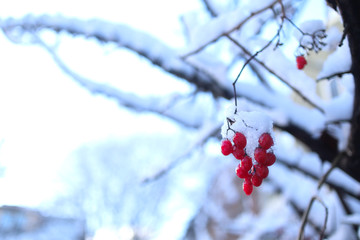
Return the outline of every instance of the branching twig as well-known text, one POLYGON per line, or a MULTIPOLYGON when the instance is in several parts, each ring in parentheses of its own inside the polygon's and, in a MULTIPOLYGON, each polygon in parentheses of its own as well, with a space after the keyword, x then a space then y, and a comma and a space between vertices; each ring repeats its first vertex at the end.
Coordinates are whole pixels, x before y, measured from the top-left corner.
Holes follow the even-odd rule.
MULTIPOLYGON (((254 57, 253 60, 257 62, 263 67, 270 73, 276 77, 290 88, 297 94, 305 101, 318 110, 323 113, 325 112, 321 107, 316 104, 304 95, 296 88, 290 84, 290 83, 280 76, 265 64, 265 63, 254 57)), ((243 52, 250 56, 252 56, 252 54, 241 44, 233 38, 230 36, 228 36, 229 39, 240 48, 241 48, 243 52)))
MULTIPOLYGON (((283 160, 283 159, 278 158, 276 162, 290 169, 296 170, 297 171, 313 179, 319 179, 319 177, 317 175, 310 172, 305 169, 301 168, 297 165, 288 163, 288 162, 283 160)), ((326 180, 325 183, 330 187, 335 190, 343 193, 353 197, 355 198, 359 198, 360 196, 355 194, 355 193, 348 190, 344 188, 326 180)))
POLYGON ((222 37, 226 36, 242 27, 242 26, 252 18, 257 15, 267 10, 272 8, 274 5, 278 3, 278 0, 277 0, 275 1, 274 1, 268 5, 250 14, 242 21, 234 27, 231 29, 227 31, 222 33, 203 44, 194 50, 190 52, 189 52, 182 56, 182 59, 185 59, 194 54, 198 53, 210 44, 216 41, 222 37))
MULTIPOLYGON (((274 37, 262 48, 255 53, 256 54, 251 55, 249 59, 247 59, 247 60, 242 67, 233 83, 232 82, 234 92, 235 100, 235 106, 237 107, 237 99, 236 88, 236 84, 243 71, 248 64, 254 59, 255 59, 258 54, 262 52, 272 44, 275 39, 279 38, 280 32, 282 28, 283 24, 282 23, 274 37)), ((238 42, 234 39, 229 35, 227 35, 225 36, 233 42, 238 42)), ((238 109, 236 107, 235 110, 235 114, 237 110, 238 109)))
POLYGON ((337 165, 340 161, 342 159, 346 156, 346 153, 344 152, 340 152, 335 158, 332 162, 331 166, 325 173, 319 181, 317 186, 317 190, 321 190, 320 189, 327 179, 327 178, 331 172, 337 165))
POLYGON ((307 220, 312 206, 315 200, 316 200, 324 207, 325 211, 325 215, 323 227, 320 234, 319 240, 322 240, 324 235, 327 223, 328 217, 328 209, 322 200, 317 196, 313 196, 310 201, 306 210, 304 213, 303 217, 302 222, 297 240, 301 240, 303 237, 303 235, 307 220))
POLYGON ((172 169, 180 164, 184 158, 188 157, 193 151, 195 148, 200 146, 204 144, 209 138, 217 135, 220 130, 221 126, 219 125, 215 125, 217 126, 213 126, 210 130, 206 128, 204 129, 208 132, 206 134, 196 141, 186 150, 166 167, 158 172, 154 175, 144 179, 142 182, 146 184, 147 183, 155 181, 161 178, 171 171, 172 169))
MULTIPOLYGON (((310 200, 310 201, 306 210, 303 216, 301 224, 298 235, 297 240, 302 240, 305 228, 310 211, 315 200, 319 201, 324 207, 325 209, 325 216, 324 225, 322 230, 320 234, 320 240, 323 239, 323 235, 325 231, 327 222, 328 214, 328 210, 326 206, 320 198, 316 195, 314 195, 310 200)), ((346 152, 340 152, 333 161, 331 166, 321 178, 318 183, 317 188, 318 192, 322 186, 331 172, 336 166, 339 162, 342 159, 346 156, 346 152)))

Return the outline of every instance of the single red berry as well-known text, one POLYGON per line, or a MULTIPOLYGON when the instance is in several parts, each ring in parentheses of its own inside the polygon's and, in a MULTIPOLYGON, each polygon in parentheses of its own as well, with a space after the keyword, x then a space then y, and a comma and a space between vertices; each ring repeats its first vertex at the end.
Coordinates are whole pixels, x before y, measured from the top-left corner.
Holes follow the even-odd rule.
POLYGON ((256 187, 259 187, 262 183, 262 178, 257 175, 253 175, 251 178, 251 180, 252 184, 256 187))
POLYGON ((226 156, 232 153, 233 152, 233 148, 232 143, 228 140, 223 140, 221 146, 221 150, 222 154, 226 156))
POLYGON ((268 152, 266 155, 266 160, 264 165, 269 166, 273 165, 275 163, 276 159, 276 157, 274 153, 272 152, 268 152))
POLYGON ((259 176, 259 177, 263 179, 267 177, 269 173, 268 167, 261 164, 256 165, 254 166, 255 170, 255 174, 259 176))
POLYGON ((297 65, 297 68, 301 70, 301 69, 305 68, 304 67, 307 63, 307 62, 304 56, 302 55, 298 56, 296 58, 297 65))
POLYGON ((265 149, 266 150, 268 149, 274 144, 273 139, 269 133, 263 133, 260 137, 258 141, 260 146, 261 147, 265 149))
POLYGON ((245 154, 245 152, 243 148, 239 148, 235 146, 233 149, 233 154, 235 158, 239 160, 243 158, 245 154))
POLYGON ((249 172, 240 165, 242 164, 239 164, 235 170, 236 174, 239 178, 249 178, 250 176, 249 172))
POLYGON ((243 183, 243 189, 246 195, 250 195, 252 193, 253 189, 253 185, 251 181, 251 178, 245 178, 244 182, 243 183))
POLYGON ((251 157, 247 156, 245 156, 241 161, 241 166, 247 171, 249 171, 251 168, 253 164, 252 165, 252 161, 251 157))
POLYGON ((304 68, 305 64, 297 63, 297 67, 300 71, 301 70, 304 68))
POLYGON ((235 146, 242 149, 245 148, 247 142, 246 138, 242 133, 238 132, 237 132, 234 137, 233 140, 235 146))
POLYGON ((254 157, 257 162, 261 164, 265 164, 264 163, 266 159, 266 150, 263 148, 259 147, 255 149, 254 153, 254 157))

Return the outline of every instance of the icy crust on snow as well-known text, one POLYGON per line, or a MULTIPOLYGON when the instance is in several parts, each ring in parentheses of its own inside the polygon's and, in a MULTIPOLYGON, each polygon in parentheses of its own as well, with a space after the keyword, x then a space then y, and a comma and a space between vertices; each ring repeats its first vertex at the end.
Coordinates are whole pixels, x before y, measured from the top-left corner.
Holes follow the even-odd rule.
POLYGON ((254 151, 259 145, 258 141, 261 134, 266 133, 270 133, 270 134, 274 140, 273 126, 273 122, 271 118, 267 115, 261 112, 253 111, 242 111, 238 109, 237 113, 235 113, 235 107, 229 107, 224 123, 221 129, 221 132, 223 139, 229 139, 231 142, 236 132, 240 132, 246 136, 247 142, 245 149, 246 154, 254 159, 254 151), (229 119, 232 121, 232 124, 226 120, 229 119), (230 126, 230 130, 228 130, 230 126))

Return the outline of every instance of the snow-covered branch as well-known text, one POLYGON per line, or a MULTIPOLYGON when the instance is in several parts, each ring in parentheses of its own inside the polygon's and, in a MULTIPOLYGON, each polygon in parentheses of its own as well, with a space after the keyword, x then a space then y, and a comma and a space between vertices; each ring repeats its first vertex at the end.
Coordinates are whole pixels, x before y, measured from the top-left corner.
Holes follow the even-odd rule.
POLYGON ((183 160, 187 157, 192 153, 193 153, 195 149, 205 144, 209 138, 214 137, 220 131, 222 123, 224 122, 216 122, 214 123, 204 123, 202 127, 201 126, 200 131, 197 136, 188 146, 181 154, 181 155, 177 157, 167 166, 156 173, 152 176, 149 176, 145 179, 142 181, 145 183, 151 182, 157 180, 162 177, 170 171, 179 164, 183 160))
POLYGON ((136 111, 143 112, 151 112, 156 113, 173 120, 187 127, 197 128, 202 125, 202 118, 198 117, 201 112, 202 107, 191 101, 191 103, 184 101, 177 100, 177 102, 173 103, 173 96, 165 97, 141 97, 132 93, 127 93, 107 84, 97 82, 84 77, 80 75, 68 67, 59 57, 54 50, 41 40, 38 36, 34 34, 35 38, 41 46, 45 48, 59 67, 74 80, 80 85, 93 94, 99 94, 117 101, 121 105, 136 111), (190 115, 184 115, 183 112, 188 112, 190 115))
POLYGON ((231 98, 233 93, 229 90, 224 88, 218 84, 216 80, 180 58, 177 53, 177 51, 149 34, 134 29, 125 25, 117 24, 97 19, 87 20, 82 20, 74 18, 69 18, 61 16, 53 16, 45 15, 39 16, 29 15, 21 19, 15 19, 11 18, 4 20, 0 20, 0 26, 5 33, 11 33, 12 30, 20 28, 31 32, 43 29, 52 30, 56 32, 66 32, 73 35, 77 35, 89 38, 95 38, 102 42, 108 42, 115 43, 132 51, 146 58, 152 63, 165 71, 194 84, 199 90, 211 92, 215 97, 224 96, 231 98))
POLYGON ((269 2, 267 1, 257 2, 259 4, 249 5, 250 9, 245 9, 241 7, 231 12, 218 16, 209 22, 204 26, 200 26, 196 31, 196 41, 193 41, 191 45, 183 56, 184 59, 194 54, 199 52, 203 49, 210 44, 242 27, 242 26, 252 18, 257 15, 263 13, 263 12, 272 8, 278 3, 278 0, 269 2), (203 33, 204 28, 212 31, 207 31, 206 38, 200 37, 205 35, 203 33), (231 22, 226 20, 231 19, 231 22))

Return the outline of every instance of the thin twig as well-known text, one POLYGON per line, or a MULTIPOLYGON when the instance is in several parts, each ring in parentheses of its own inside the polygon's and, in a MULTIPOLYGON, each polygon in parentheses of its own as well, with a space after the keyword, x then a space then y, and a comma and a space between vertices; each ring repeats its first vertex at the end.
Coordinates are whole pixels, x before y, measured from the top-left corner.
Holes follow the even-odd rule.
MULTIPOLYGON (((280 76, 266 65, 266 64, 255 57, 255 58, 252 59, 257 62, 263 67, 270 73, 276 77, 290 88, 297 94, 305 101, 318 110, 322 113, 325 113, 325 111, 319 106, 313 102, 299 91, 299 90, 290 84, 290 83, 280 76)), ((229 39, 240 48, 241 48, 243 52, 250 56, 252 56, 252 54, 241 44, 236 40, 230 36, 228 36, 229 39)))
POLYGON ((190 52, 189 52, 181 57, 183 59, 185 59, 192 55, 193 55, 199 52, 209 45, 210 44, 216 41, 222 37, 227 35, 239 29, 240 28, 247 22, 252 18, 257 15, 271 8, 276 4, 278 3, 278 0, 274 1, 270 4, 252 13, 242 21, 234 27, 231 29, 225 32, 218 35, 212 39, 203 44, 194 50, 190 52))
POLYGON ((337 77, 342 77, 342 75, 346 74, 350 74, 352 73, 351 70, 347 70, 349 71, 346 71, 334 73, 328 76, 322 77, 316 80, 316 82, 320 82, 320 81, 328 79, 328 80, 330 79, 339 76, 337 77))
MULTIPOLYGON (((325 220, 323 228, 320 234, 320 240, 323 239, 323 235, 325 231, 327 221, 328 217, 328 210, 326 206, 322 201, 317 195, 314 195, 310 200, 310 201, 306 210, 303 216, 301 224, 298 235, 297 240, 302 240, 304 233, 304 231, 307 221, 310 211, 315 200, 317 200, 324 206, 325 210, 325 220)), ((317 187, 318 192, 322 186, 325 182, 327 178, 329 175, 339 162, 342 159, 346 156, 346 152, 340 152, 335 158, 332 162, 331 166, 325 173, 319 181, 317 187)))
POLYGON ((183 160, 190 155, 196 147, 202 146, 208 139, 212 137, 217 135, 221 128, 222 122, 221 125, 214 125, 210 130, 205 127, 205 130, 208 131, 205 135, 196 141, 186 150, 178 157, 167 166, 152 176, 150 176, 142 180, 142 183, 145 184, 156 181, 163 177, 167 174, 174 168, 184 161, 181 160, 183 160))
MULTIPOLYGON (((279 38, 280 32, 282 28, 283 24, 282 23, 274 37, 262 48, 255 53, 256 54, 251 55, 249 59, 247 59, 247 60, 242 67, 233 83, 232 83, 234 91, 235 105, 237 108, 237 101, 236 88, 236 84, 243 71, 248 64, 254 59, 255 59, 258 54, 262 52, 272 44, 275 39, 279 38)), ((234 40, 230 35, 226 35, 226 37, 233 41, 234 40)), ((236 112, 236 109, 235 110, 236 112)))
MULTIPOLYGON (((295 170, 313 179, 319 179, 319 176, 305 169, 299 167, 298 165, 292 164, 280 158, 277 158, 276 162, 284 166, 289 169, 295 170)), ((341 191, 343 193, 347 195, 355 198, 359 198, 360 196, 360 195, 357 194, 346 189, 339 185, 336 185, 336 183, 326 180, 325 182, 328 186, 337 191, 341 191)))
POLYGON ((317 186, 317 190, 321 190, 320 189, 325 182, 327 178, 332 171, 337 165, 340 161, 342 159, 346 156, 346 153, 344 152, 340 152, 335 158, 332 162, 331 166, 322 177, 319 181, 317 186))

